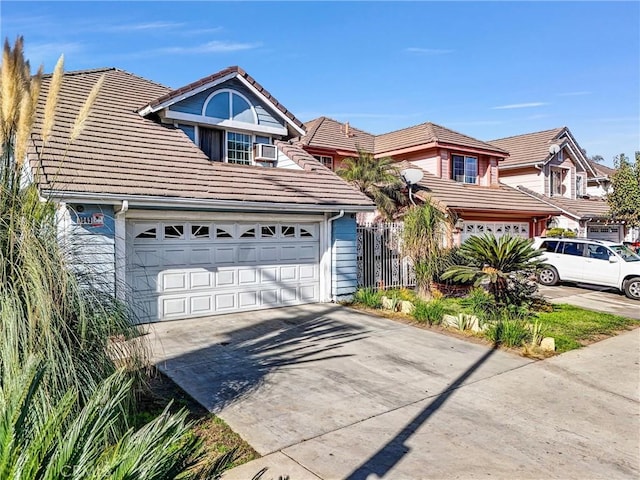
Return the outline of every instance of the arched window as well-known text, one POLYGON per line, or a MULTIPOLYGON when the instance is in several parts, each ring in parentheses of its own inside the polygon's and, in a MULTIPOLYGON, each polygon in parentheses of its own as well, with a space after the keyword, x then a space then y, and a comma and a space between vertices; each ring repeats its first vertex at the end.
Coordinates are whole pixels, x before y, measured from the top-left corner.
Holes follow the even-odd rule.
POLYGON ((232 120, 245 123, 258 124, 257 117, 254 109, 248 99, 241 94, 232 90, 220 90, 213 93, 208 97, 203 106, 202 115, 225 120, 232 120))

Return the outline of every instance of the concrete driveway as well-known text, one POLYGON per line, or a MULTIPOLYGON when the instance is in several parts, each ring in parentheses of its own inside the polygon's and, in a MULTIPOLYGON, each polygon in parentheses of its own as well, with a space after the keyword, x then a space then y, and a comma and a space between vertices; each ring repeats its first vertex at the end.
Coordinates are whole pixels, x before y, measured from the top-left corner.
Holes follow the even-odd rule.
POLYGON ((540 363, 461 340, 332 305, 313 305, 152 325, 153 358, 158 367, 207 408, 216 413, 265 457, 227 472, 225 479, 249 479, 264 466, 270 466, 265 478, 289 475, 292 480, 315 479, 522 478, 639 478, 640 470, 639 330, 540 363))
POLYGON ((621 315, 630 318, 640 319, 640 301, 631 300, 615 289, 584 284, 563 284, 553 286, 547 286, 539 285, 539 291, 543 295, 550 301, 556 303, 565 303, 588 309, 621 315))

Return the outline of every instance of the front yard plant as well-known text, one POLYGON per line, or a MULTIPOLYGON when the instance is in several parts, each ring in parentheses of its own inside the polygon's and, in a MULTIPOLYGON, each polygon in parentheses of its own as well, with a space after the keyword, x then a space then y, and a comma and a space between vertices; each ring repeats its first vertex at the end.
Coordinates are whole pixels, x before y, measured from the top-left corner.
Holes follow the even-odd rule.
POLYGON ((8 480, 55 479, 135 479, 216 478, 232 453, 215 462, 202 464, 201 440, 193 436, 185 412, 171 413, 165 411, 138 428, 131 428, 130 419, 135 409, 135 395, 144 374, 145 350, 132 323, 127 309, 109 293, 84 283, 69 269, 65 254, 58 241, 54 203, 40 197, 36 178, 30 183, 24 174, 27 143, 35 121, 42 122, 43 137, 36 142, 41 153, 55 132, 56 141, 72 142, 82 131, 100 89, 100 81, 94 86, 69 132, 56 131, 53 121, 62 74, 62 58, 58 63, 50 83, 45 111, 36 115, 42 72, 31 75, 29 63, 24 59, 22 38, 18 38, 13 48, 5 41, 0 76, 0 477, 8 480))

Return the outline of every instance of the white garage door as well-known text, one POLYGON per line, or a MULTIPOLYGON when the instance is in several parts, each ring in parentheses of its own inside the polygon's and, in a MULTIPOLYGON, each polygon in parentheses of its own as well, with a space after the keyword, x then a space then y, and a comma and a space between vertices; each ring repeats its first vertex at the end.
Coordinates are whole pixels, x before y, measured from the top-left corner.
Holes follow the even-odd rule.
POLYGON ((623 227, 619 225, 610 225, 606 226, 600 225, 587 225, 587 237, 593 239, 606 240, 614 242, 620 242, 622 238, 622 231, 623 227))
POLYGON ((132 302, 141 322, 186 318, 315 302, 319 301, 319 223, 248 223, 184 222, 130 222, 127 227, 130 234, 128 277, 132 290, 132 302))
POLYGON ((529 224, 527 223, 490 222, 466 222, 465 220, 461 239, 463 243, 467 239, 473 236, 480 236, 487 233, 492 234, 498 238, 507 235, 520 237, 528 239, 529 237, 529 224))

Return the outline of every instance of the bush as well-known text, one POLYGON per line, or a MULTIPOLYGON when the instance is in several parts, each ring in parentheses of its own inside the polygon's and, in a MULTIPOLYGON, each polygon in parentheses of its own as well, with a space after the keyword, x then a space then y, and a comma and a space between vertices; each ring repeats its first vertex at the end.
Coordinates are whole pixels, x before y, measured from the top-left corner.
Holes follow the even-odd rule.
POLYGON ((494 314, 495 316, 496 304, 495 298, 483 288, 473 288, 468 296, 461 300, 461 304, 480 320, 481 325, 485 322, 491 319, 494 314))
POLYGON ((571 230, 558 227, 554 228, 551 228, 546 231, 546 236, 549 237, 556 237, 573 238, 577 237, 575 232, 571 230))
POLYGON ((526 343, 531 335, 531 331, 528 327, 525 321, 518 319, 502 319, 491 324, 486 333, 487 337, 496 345, 504 345, 508 347, 519 347, 526 343))
POLYGON ((372 288, 361 288, 356 291, 354 298, 354 303, 364 306, 369 308, 378 309, 382 307, 382 302, 381 298, 382 294, 377 290, 372 288))
POLYGON ((440 299, 435 299, 428 302, 418 301, 415 305, 413 316, 418 322, 424 322, 430 325, 439 325, 442 321, 445 314, 449 313, 446 303, 440 299))

